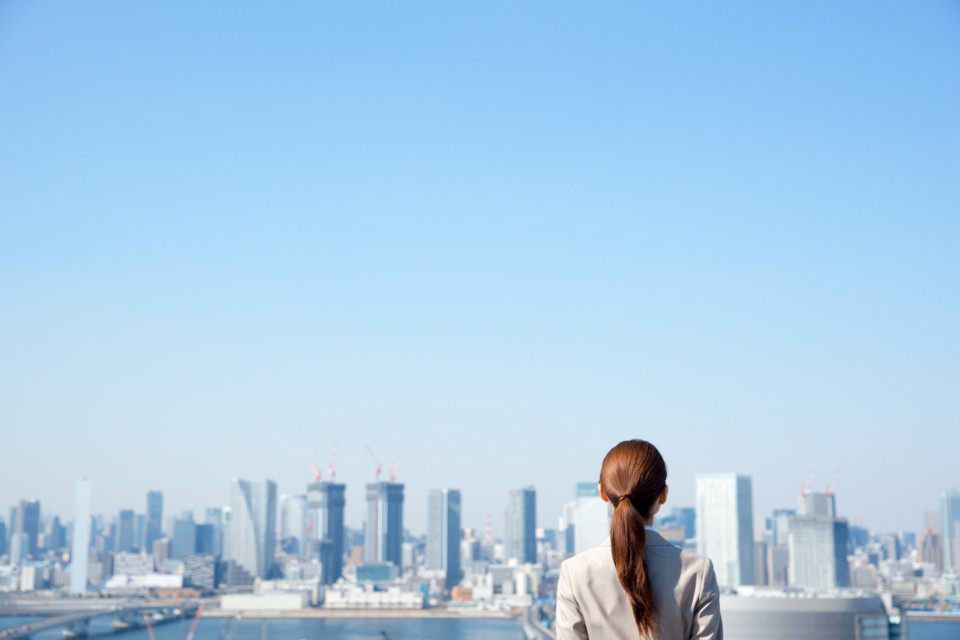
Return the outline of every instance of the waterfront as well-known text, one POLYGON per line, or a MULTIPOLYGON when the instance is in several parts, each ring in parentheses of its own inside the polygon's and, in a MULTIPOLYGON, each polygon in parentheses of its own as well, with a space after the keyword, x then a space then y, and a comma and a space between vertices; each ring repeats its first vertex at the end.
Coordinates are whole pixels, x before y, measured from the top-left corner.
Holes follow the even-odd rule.
MULTIPOLYGON (((521 621, 514 619, 436 618, 350 618, 342 617, 328 618, 268 619, 249 617, 241 620, 204 618, 199 623, 194 640, 368 640, 388 638, 394 640, 518 640, 523 638, 521 621)), ((167 624, 153 629, 157 640, 183 640, 187 636, 192 620, 185 619, 179 622, 167 624)), ((102 616, 91 621, 89 628, 90 637, 115 635, 110 627, 110 617, 102 616)), ((6 628, 33 621, 36 617, 12 617, 0 617, 0 628, 6 628)), ((151 640, 146 628, 123 632, 123 640, 151 640)), ((35 634, 34 640, 63 640, 59 630, 49 630, 35 634)))

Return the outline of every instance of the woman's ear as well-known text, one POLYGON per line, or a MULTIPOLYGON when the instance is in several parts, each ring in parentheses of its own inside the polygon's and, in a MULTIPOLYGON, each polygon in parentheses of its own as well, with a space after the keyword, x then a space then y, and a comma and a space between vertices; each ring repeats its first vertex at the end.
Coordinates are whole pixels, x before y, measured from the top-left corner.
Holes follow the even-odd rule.
POLYGON ((609 502, 609 500, 605 493, 601 483, 598 483, 598 486, 599 494, 601 498, 604 502, 609 502))
POLYGON ((662 491, 658 500, 661 505, 665 503, 667 500, 669 487, 666 484, 663 490, 664 491, 662 491))

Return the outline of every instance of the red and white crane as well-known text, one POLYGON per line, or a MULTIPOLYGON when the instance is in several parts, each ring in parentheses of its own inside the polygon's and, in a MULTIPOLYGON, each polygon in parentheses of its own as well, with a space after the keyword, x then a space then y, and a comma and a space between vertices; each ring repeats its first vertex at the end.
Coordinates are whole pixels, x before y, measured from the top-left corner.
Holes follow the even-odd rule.
POLYGON ((376 482, 379 482, 379 478, 382 468, 382 464, 373 452, 370 446, 367 444, 366 449, 369 454, 375 465, 375 469, 374 473, 376 482))
POLYGON ((401 459, 398 455, 395 461, 393 466, 390 470, 389 475, 389 480, 391 484, 395 483, 397 473, 401 459))

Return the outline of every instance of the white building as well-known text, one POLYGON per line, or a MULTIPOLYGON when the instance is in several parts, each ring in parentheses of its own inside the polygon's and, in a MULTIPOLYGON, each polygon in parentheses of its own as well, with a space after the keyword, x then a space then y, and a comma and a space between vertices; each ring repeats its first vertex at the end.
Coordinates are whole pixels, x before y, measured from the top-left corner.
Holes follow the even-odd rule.
POLYGON ((276 484, 270 480, 254 481, 234 478, 231 483, 230 557, 231 565, 230 583, 234 585, 241 584, 252 584, 254 578, 265 578, 272 567, 275 546, 276 492, 276 484))
POLYGON ((70 574, 70 595, 82 595, 86 592, 88 576, 87 566, 91 524, 90 513, 91 491, 91 481, 82 478, 77 484, 75 497, 70 574))
POLYGON ((753 584, 755 579, 752 495, 752 482, 749 476, 728 473, 696 475, 697 552, 712 559, 719 585, 730 587, 753 584))
POLYGON ((599 494, 598 484, 594 482, 577 483, 576 489, 574 533, 575 553, 579 553, 601 545, 610 534, 611 511, 608 503, 603 501, 599 494))
POLYGON ((125 552, 120 552, 114 555, 114 564, 113 573, 116 575, 125 575, 129 576, 142 575, 146 575, 154 572, 153 556, 145 554, 137 554, 125 552))

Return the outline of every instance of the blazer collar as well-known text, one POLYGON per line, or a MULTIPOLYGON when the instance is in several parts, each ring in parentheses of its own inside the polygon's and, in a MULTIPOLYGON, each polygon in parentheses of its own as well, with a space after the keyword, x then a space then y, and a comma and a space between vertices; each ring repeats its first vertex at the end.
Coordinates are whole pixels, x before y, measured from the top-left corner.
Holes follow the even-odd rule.
MULTIPOLYGON (((664 539, 658 532, 648 529, 646 531, 646 544, 649 546, 677 546, 664 539)), ((603 541, 603 546, 611 546, 611 540, 609 536, 603 541)))

